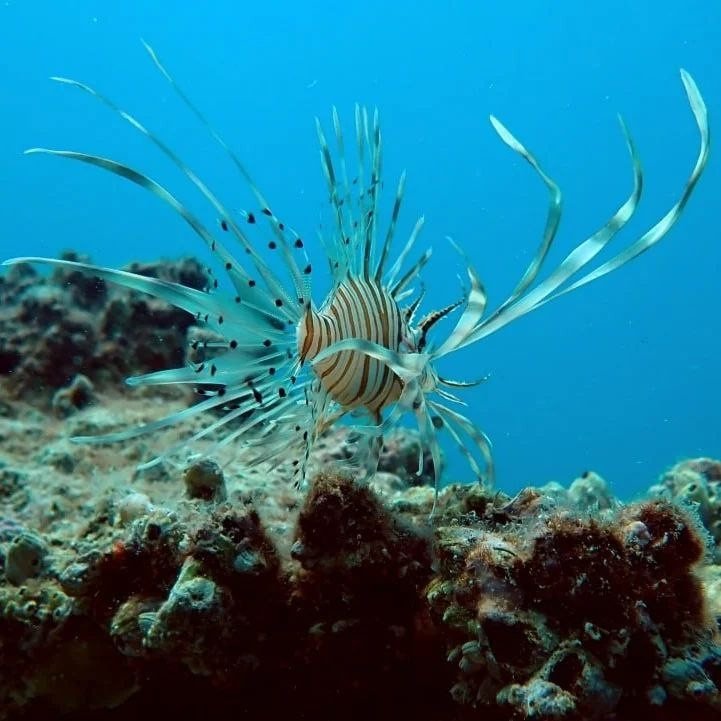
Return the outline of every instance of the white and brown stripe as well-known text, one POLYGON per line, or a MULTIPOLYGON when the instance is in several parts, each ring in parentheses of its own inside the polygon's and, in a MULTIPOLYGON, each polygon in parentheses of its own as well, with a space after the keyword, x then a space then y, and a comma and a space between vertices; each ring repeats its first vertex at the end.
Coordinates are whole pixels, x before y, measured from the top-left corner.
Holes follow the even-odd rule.
MULTIPOLYGON (((320 311, 308 310, 298 327, 298 348, 301 359, 310 361, 322 351, 340 340, 357 339, 371 341, 396 352, 404 334, 403 317, 395 300, 382 285, 371 279, 349 277, 336 287, 320 311)), ((403 383, 386 364, 359 351, 343 350, 315 364, 314 369, 324 389, 332 399, 346 409, 363 407, 375 414, 399 398, 403 383)))

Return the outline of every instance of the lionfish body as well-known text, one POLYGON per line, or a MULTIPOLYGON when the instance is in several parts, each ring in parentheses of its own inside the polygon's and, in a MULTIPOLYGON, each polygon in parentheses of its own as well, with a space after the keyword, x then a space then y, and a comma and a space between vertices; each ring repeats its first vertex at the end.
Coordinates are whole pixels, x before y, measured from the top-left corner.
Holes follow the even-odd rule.
POLYGON ((357 106, 355 116, 355 158, 353 166, 346 160, 346 142, 337 113, 333 110, 334 152, 318 122, 322 166, 328 186, 332 220, 330 233, 323 239, 332 276, 332 288, 320 307, 314 304, 309 290, 312 270, 302 238, 276 216, 239 159, 187 97, 148 46, 153 61, 185 103, 227 153, 255 197, 259 208, 238 218, 172 149, 134 118, 89 86, 61 78, 55 79, 83 90, 99 99, 145 136, 175 165, 219 217, 221 231, 212 231, 166 188, 148 176, 120 162, 78 151, 35 149, 30 151, 62 156, 102 168, 142 186, 173 209, 204 242, 224 267, 233 291, 224 293, 215 279, 207 292, 131 273, 74 262, 41 258, 15 258, 5 263, 34 262, 70 267, 164 300, 195 315, 196 322, 223 340, 212 344, 221 355, 203 362, 129 378, 128 385, 189 384, 203 396, 200 402, 147 424, 103 436, 77 438, 81 442, 102 443, 125 440, 167 427, 206 411, 215 411, 215 418, 189 439, 183 438, 145 466, 186 453, 190 443, 214 438, 208 454, 235 443, 245 447, 247 463, 291 463, 296 481, 302 483, 313 446, 320 433, 344 416, 365 416, 365 423, 354 425, 369 442, 360 456, 367 473, 375 470, 382 436, 407 413, 414 415, 420 434, 419 472, 424 451, 432 455, 437 483, 442 461, 438 435, 444 431, 455 441, 477 475, 490 480, 493 472, 490 441, 471 421, 451 406, 463 402, 451 391, 476 384, 445 379, 435 370, 438 359, 476 342, 545 303, 616 270, 657 243, 674 226, 706 165, 709 149, 709 129, 705 104, 690 75, 680 72, 701 138, 699 156, 677 203, 651 229, 592 271, 586 268, 629 221, 641 197, 642 175, 634 144, 622 123, 632 163, 634 185, 628 198, 600 229, 574 248, 543 281, 536 281, 558 230, 561 213, 561 190, 520 142, 493 116, 490 122, 503 141, 530 164, 548 189, 550 201, 542 241, 536 255, 507 299, 485 318, 486 295, 475 269, 466 261, 469 285, 461 300, 414 320, 424 295, 412 287, 431 255, 428 250, 412 263, 407 262, 423 225, 423 217, 417 221, 399 253, 391 263, 391 252, 405 187, 405 174, 400 179, 385 232, 379 230, 382 147, 378 117, 357 106), (269 252, 280 253, 287 277, 279 277, 250 240, 248 231, 262 219, 270 232, 269 252), (460 307, 460 317, 442 342, 428 336, 436 323, 460 307), (221 239, 228 236, 244 250, 242 264, 221 239))
MULTIPOLYGON (((401 309, 393 295, 382 285, 371 280, 349 277, 335 288, 320 311, 307 310, 298 330, 298 349, 301 360, 313 362, 322 351, 326 351, 339 341, 361 338, 398 353, 402 338, 410 337, 410 329, 404 321, 401 309)), ((403 382, 386 364, 358 351, 342 351, 315 363, 314 370, 324 391, 344 409, 365 408, 375 416, 400 398, 403 382)))

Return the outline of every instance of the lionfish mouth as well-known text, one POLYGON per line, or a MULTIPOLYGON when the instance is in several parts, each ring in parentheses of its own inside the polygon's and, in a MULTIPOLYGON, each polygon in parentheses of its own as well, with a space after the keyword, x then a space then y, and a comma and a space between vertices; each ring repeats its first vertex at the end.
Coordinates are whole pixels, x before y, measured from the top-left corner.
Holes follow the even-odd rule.
POLYGON ((378 114, 356 105, 353 164, 346 157, 346 144, 337 110, 332 111, 334 151, 317 120, 322 170, 328 185, 332 228, 322 236, 334 283, 328 295, 316 306, 311 295, 312 268, 302 237, 276 215, 239 158, 170 75, 152 49, 145 45, 155 66, 223 150, 253 194, 257 207, 237 218, 177 153, 133 116, 90 86, 61 77, 53 80, 89 93, 146 137, 182 173, 220 219, 213 231, 159 181, 119 161, 78 151, 34 148, 26 153, 60 156, 103 169, 141 186, 176 212, 203 242, 224 268, 228 289, 216 282, 206 292, 120 270, 49 258, 12 258, 5 265, 29 262, 70 268, 164 300, 193 315, 197 324, 219 336, 222 353, 213 360, 128 378, 128 385, 188 384, 196 388, 204 400, 143 425, 102 436, 73 438, 82 443, 120 442, 162 429, 207 411, 216 411, 212 421, 190 437, 181 440, 141 466, 147 468, 165 459, 182 458, 195 443, 213 437, 209 456, 230 445, 245 448, 248 464, 287 464, 297 484, 304 482, 311 453, 319 434, 353 411, 369 420, 356 426, 367 441, 356 460, 366 475, 376 470, 382 435, 398 424, 405 413, 413 415, 419 427, 419 475, 426 451, 433 459, 437 492, 441 469, 440 432, 447 431, 479 478, 489 482, 494 474, 490 441, 474 423, 448 404, 465 404, 447 388, 460 389, 476 383, 443 378, 434 367, 438 359, 478 341, 546 303, 617 270, 655 245, 676 224, 707 163, 710 140, 707 110, 696 84, 684 69, 680 74, 700 135, 700 150, 680 198, 657 223, 611 258, 589 270, 588 266, 629 221, 641 200, 642 172, 636 148, 623 120, 621 125, 631 159, 633 186, 627 199, 601 228, 577 245, 542 281, 536 282, 558 231, 562 204, 561 190, 535 158, 493 115, 490 122, 502 141, 528 162, 548 190, 549 203, 543 237, 534 257, 508 298, 484 318, 486 294, 477 272, 456 245, 466 263, 469 286, 462 301, 429 313, 416 323, 415 316, 424 296, 412 288, 430 258, 430 249, 408 264, 425 219, 418 219, 394 261, 389 262, 405 189, 405 174, 401 174, 384 234, 379 231, 382 143, 378 114), (283 271, 277 274, 249 234, 260 221, 270 234, 269 253, 280 254, 283 271), (429 337, 438 322, 461 305, 462 312, 451 332, 441 341, 429 337), (234 254, 220 238, 226 235, 244 252, 234 254))

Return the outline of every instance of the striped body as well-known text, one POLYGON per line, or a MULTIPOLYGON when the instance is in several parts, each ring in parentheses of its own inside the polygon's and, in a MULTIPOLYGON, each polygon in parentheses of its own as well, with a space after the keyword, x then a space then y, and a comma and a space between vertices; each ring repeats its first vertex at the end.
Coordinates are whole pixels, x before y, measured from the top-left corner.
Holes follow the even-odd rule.
MULTIPOLYGON (((297 334, 299 355, 303 361, 311 361, 321 352, 340 340, 361 339, 373 342, 393 351, 399 351, 401 339, 408 336, 398 304, 384 287, 371 279, 349 277, 334 288, 323 307, 318 311, 309 308, 299 325, 297 334)), ((316 363, 313 368, 323 388, 332 399, 345 409, 365 408, 375 415, 399 398, 403 387, 400 379, 387 365, 359 351, 344 350, 316 363)))

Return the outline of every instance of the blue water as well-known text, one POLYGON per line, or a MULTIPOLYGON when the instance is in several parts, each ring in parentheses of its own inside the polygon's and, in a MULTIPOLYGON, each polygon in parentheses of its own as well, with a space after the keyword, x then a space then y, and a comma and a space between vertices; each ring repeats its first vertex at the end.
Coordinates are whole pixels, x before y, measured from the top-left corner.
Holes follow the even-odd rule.
MULTIPOLYGON (((484 279, 492 304, 501 303, 531 259, 543 228, 546 192, 531 170, 499 141, 486 119, 492 111, 533 150, 565 191, 565 215, 553 261, 598 228, 616 209, 630 191, 630 169, 615 113, 622 112, 639 145, 646 173, 645 196, 635 219, 617 243, 637 237, 675 202, 696 157, 698 138, 677 71, 683 66, 693 74, 707 101, 715 131, 721 114, 721 2, 683 2, 418 2, 304 3, 52 2, 8 0, 0 4, 0 83, 4 99, 0 121, 1 255, 55 255, 68 246, 91 254, 96 262, 108 265, 204 251, 199 241, 165 207, 135 187, 93 169, 43 157, 24 157, 21 150, 38 145, 79 149, 124 159, 178 189, 184 183, 146 141, 89 97, 46 80, 49 75, 66 75, 96 85, 162 135, 236 208, 253 206, 245 187, 154 70, 139 41, 145 37, 246 161, 279 214, 307 237, 312 237, 326 206, 312 118, 327 118, 334 103, 349 122, 356 100, 380 108, 384 134, 387 192, 403 167, 409 174, 401 231, 407 233, 419 213, 427 217, 423 240, 435 247, 427 278, 430 303, 444 304, 458 297, 460 264, 443 238, 450 234, 465 247, 484 279)), ((714 156, 680 224, 659 246, 619 272, 542 309, 450 359, 442 368, 445 374, 472 378, 491 372, 491 381, 467 394, 469 413, 493 438, 500 486, 510 490, 529 482, 568 481, 589 467, 604 475, 623 496, 645 488, 665 467, 686 456, 721 455, 721 391, 717 371, 721 350, 719 312, 721 166, 714 156)), ((450 477, 464 475, 464 466, 453 460, 450 477)), ((311 248, 319 267, 321 247, 311 248)))

